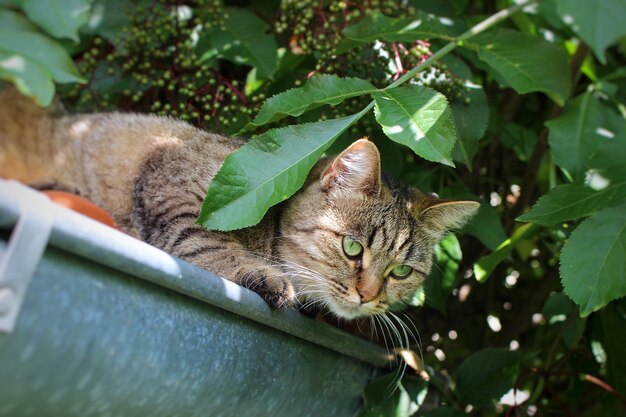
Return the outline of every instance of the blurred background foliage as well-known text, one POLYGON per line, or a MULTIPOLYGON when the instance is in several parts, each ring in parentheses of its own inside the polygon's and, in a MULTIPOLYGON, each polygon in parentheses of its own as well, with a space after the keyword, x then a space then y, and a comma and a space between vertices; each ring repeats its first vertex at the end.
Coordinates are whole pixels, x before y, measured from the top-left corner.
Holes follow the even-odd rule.
MULTIPOLYGON (((476 199, 483 203, 476 219, 456 236, 447 236, 437 249, 437 266, 411 306, 385 327, 366 329, 364 336, 384 345, 401 348, 408 366, 374 380, 364 393, 363 416, 494 416, 573 416, 626 415, 626 159, 625 99, 626 95, 626 3, 622 0, 542 0, 523 9, 495 27, 460 44, 453 52, 432 60, 399 91, 435 91, 452 115, 454 142, 450 155, 456 164, 431 162, 433 158, 404 146, 382 129, 373 112, 367 112, 329 144, 334 153, 358 137, 369 136, 381 149, 384 168, 406 183, 443 197, 476 199)), ((396 81, 477 22, 515 3, 509 0, 367 1, 307 0, 233 1, 101 0, 0 0, 0 76, 47 107, 57 91, 64 106, 72 111, 136 111, 178 117, 204 129, 227 134, 264 132, 269 124, 276 126, 330 120, 359 112, 371 102, 370 94, 396 81), (373 88, 350 85, 341 100, 318 98, 327 82, 334 87, 341 76, 367 81, 373 88), (295 108, 294 98, 271 97, 293 88, 307 111, 276 113, 275 108, 295 108)))

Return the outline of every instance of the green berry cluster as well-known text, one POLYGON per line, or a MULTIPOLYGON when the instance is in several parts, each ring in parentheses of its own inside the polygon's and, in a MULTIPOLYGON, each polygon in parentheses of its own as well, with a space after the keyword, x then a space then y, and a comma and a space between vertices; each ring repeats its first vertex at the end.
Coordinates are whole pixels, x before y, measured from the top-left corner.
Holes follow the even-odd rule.
POLYGON ((253 116, 265 96, 258 94, 249 98, 244 92, 245 80, 237 79, 224 75, 217 64, 202 62, 195 49, 199 34, 224 27, 225 12, 222 0, 196 0, 188 4, 159 0, 148 6, 137 6, 128 12, 128 24, 117 38, 110 40, 98 37, 94 38, 89 46, 76 60, 79 70, 88 77, 88 83, 65 91, 64 100, 78 110, 92 111, 114 109, 148 112, 180 118, 201 127, 216 131, 230 131, 235 130, 253 116))
MULTIPOLYGON (((288 37, 287 41, 292 51, 297 54, 312 55, 315 59, 314 73, 320 73, 358 77, 367 80, 381 88, 421 63, 431 55, 429 42, 425 41, 417 41, 410 44, 397 42, 377 42, 337 54, 336 48, 342 36, 342 29, 359 21, 368 13, 379 12, 392 17, 400 16, 405 17, 415 14, 415 9, 407 2, 397 1, 373 0, 358 2, 339 0, 322 1, 316 0, 281 0, 279 14, 275 24, 275 31, 288 37)), ((464 82, 447 70, 444 64, 438 63, 415 77, 414 82, 428 86, 441 92, 452 101, 461 97, 464 82)))
MULTIPOLYGON (((356 49, 337 59, 345 59, 345 72, 336 75, 356 76, 370 80, 374 85, 380 87, 385 86, 428 59, 432 55, 428 41, 419 40, 411 44, 396 42, 382 42, 378 41, 366 48, 356 49)), ((436 62, 417 74, 411 82, 417 84, 424 85, 434 89, 445 95, 450 102, 460 99, 464 90, 464 81, 449 70, 443 62, 436 62)))
POLYGON ((464 81, 460 78, 454 75, 443 63, 437 62, 417 75, 415 82, 418 84, 426 86, 436 90, 447 97, 447 99, 451 102, 461 99, 465 90, 464 81))
POLYGON ((315 71, 327 73, 334 73, 349 57, 338 58, 335 53, 336 46, 341 38, 341 32, 344 28, 361 20, 367 13, 380 12, 389 16, 410 15, 415 13, 415 9, 405 4, 408 2, 388 0, 368 0, 356 2, 355 1, 339 0, 322 1, 316 0, 282 0, 280 4, 279 15, 275 23, 275 30, 277 34, 286 36, 291 50, 297 54, 314 55, 316 59, 315 71))
POLYGON ((330 59, 320 68, 319 72, 322 73, 350 77, 356 77, 368 80, 377 87, 383 87, 388 84, 390 77, 388 69, 388 60, 373 44, 351 50, 339 55, 334 56, 330 59))
MULTIPOLYGON (((435 62, 427 68, 419 72, 411 82, 429 87, 436 90, 447 97, 448 101, 454 101, 458 100, 462 97, 464 89, 464 81, 449 70, 443 62, 435 62)), ((400 43, 392 43, 390 48, 386 45, 394 71, 393 78, 397 78, 411 69, 425 62, 432 54, 429 41, 419 40, 410 45, 400 43)))
MULTIPOLYGON (((333 62, 336 64, 332 71, 322 71, 341 76, 353 76, 368 80, 377 87, 382 88, 423 62, 431 56, 430 45, 425 41, 417 41, 410 45, 403 43, 378 41, 374 44, 352 50, 345 54, 336 56, 333 62)), ((409 82, 430 87, 445 95, 450 102, 462 99, 465 89, 463 80, 455 75, 441 62, 437 62, 419 73, 409 82)), ((358 97, 344 101, 340 106, 330 108, 328 118, 334 118, 343 117, 358 112, 369 103, 370 99, 366 97, 358 97)), ((363 118, 354 126, 360 131, 370 135, 375 124, 373 120, 363 118)))

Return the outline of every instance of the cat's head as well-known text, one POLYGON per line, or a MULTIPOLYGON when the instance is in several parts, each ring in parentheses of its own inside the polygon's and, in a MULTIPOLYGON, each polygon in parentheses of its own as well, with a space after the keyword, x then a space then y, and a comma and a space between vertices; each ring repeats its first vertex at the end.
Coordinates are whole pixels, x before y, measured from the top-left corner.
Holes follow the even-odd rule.
POLYGON ((295 289, 301 302, 321 305, 340 317, 349 319, 385 312, 390 306, 409 301, 431 270, 434 246, 449 230, 459 227, 478 210, 479 204, 475 202, 443 200, 403 185, 381 172, 379 152, 373 143, 364 138, 355 142, 337 157, 320 162, 314 169, 304 187, 288 204, 281 220, 280 256, 289 267, 295 289))

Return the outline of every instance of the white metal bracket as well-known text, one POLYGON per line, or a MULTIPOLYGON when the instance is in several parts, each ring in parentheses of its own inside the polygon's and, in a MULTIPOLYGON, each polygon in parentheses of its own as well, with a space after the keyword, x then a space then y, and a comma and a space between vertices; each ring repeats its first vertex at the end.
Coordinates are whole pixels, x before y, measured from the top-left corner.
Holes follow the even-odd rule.
POLYGON ((32 277, 37 267, 47 245, 53 221, 53 217, 50 200, 43 194, 14 181, 0 180, 0 199, 10 201, 16 205, 19 215, 5 249, 0 251, 0 332, 11 333, 15 327, 23 301, 32 277))

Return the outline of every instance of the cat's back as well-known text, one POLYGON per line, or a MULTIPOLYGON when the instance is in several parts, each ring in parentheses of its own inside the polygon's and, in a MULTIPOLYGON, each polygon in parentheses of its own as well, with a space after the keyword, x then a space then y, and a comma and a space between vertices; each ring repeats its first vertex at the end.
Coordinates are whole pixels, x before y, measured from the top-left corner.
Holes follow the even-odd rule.
POLYGON ((132 222, 131 216, 134 209, 137 182, 150 182, 159 193, 154 199, 179 199, 187 193, 191 184, 206 191, 209 183, 218 170, 226 156, 242 144, 241 140, 223 137, 203 131, 183 122, 171 118, 148 115, 113 113, 95 115, 66 117, 61 122, 61 132, 69 132, 72 136, 70 154, 76 155, 77 166, 90 168, 83 175, 83 183, 88 197, 108 208, 122 225, 130 226, 132 222), (83 131, 90 132, 84 136, 83 131))
POLYGON ((136 184, 145 175, 153 175, 152 181, 163 182, 163 198, 167 198, 167 190, 176 189, 186 177, 207 186, 226 156, 242 144, 242 140, 212 134, 173 118, 132 113, 64 114, 55 109, 40 109, 35 103, 15 92, 9 91, 0 94, 0 102, 3 108, 0 117, 0 177, 14 178, 29 184, 55 183, 79 193, 107 210, 125 230, 135 235, 131 219, 134 206, 134 192, 136 184))

